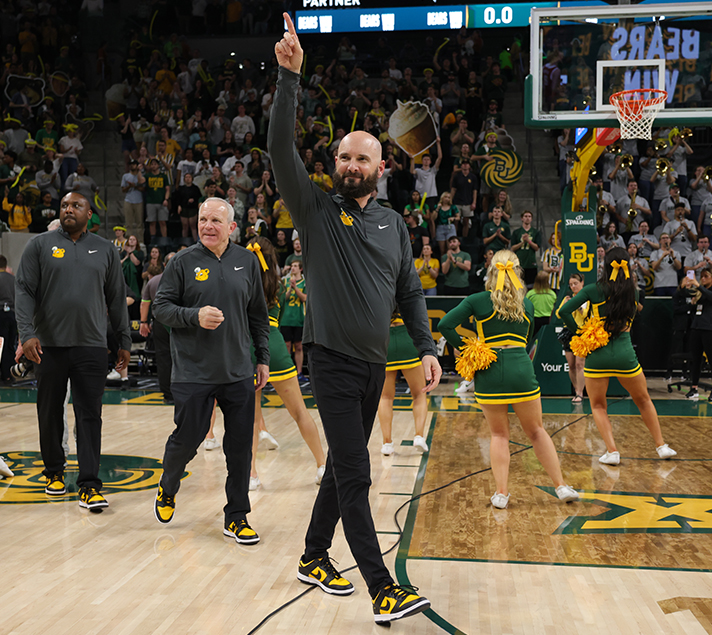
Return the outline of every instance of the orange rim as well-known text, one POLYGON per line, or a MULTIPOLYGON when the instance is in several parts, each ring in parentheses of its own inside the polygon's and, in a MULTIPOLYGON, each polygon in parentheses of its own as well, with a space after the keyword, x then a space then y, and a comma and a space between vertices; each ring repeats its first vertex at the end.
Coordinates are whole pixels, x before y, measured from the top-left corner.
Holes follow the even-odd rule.
POLYGON ((648 107, 661 105, 667 98, 668 94, 666 90, 652 89, 635 89, 622 91, 615 93, 610 97, 609 101, 618 111, 619 115, 624 117, 631 116, 638 116, 648 107), (652 97, 642 97, 644 95, 655 95, 652 97), (641 97, 635 97, 639 94, 641 97))

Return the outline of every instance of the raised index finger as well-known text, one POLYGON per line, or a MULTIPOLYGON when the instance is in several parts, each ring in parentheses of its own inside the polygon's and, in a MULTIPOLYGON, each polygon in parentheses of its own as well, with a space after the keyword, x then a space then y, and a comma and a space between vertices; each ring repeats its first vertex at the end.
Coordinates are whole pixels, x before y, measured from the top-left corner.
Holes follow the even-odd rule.
POLYGON ((284 12, 283 17, 287 25, 287 28, 288 32, 296 37, 297 36, 295 28, 292 20, 289 14, 290 13, 284 12))

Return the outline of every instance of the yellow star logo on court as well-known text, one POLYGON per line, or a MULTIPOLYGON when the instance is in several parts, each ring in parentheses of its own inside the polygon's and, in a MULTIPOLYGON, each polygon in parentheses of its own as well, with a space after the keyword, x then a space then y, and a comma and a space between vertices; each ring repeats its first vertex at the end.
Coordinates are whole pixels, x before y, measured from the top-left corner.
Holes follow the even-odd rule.
MULTIPOLYGON (((581 501, 605 508, 603 512, 593 515, 579 515, 571 516, 558 527, 554 533, 564 534, 621 533, 712 533, 712 497, 695 495, 589 491, 580 493, 581 501)), ((540 488, 554 495, 553 488, 540 488)))

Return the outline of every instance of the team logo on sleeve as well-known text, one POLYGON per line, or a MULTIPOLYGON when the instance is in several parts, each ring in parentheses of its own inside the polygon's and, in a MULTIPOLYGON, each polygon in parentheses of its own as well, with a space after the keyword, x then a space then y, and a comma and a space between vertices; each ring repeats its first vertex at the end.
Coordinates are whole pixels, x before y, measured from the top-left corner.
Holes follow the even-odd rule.
POLYGON ((53 245, 52 250, 52 257, 57 258, 63 258, 65 255, 65 251, 63 248, 59 248, 53 245))
POLYGON ((194 271, 195 271, 195 279, 198 281, 204 281, 208 279, 209 273, 209 269, 205 268, 206 269, 201 269, 197 266, 194 271))
POLYGON ((344 210, 342 209, 341 211, 340 218, 343 224, 347 226, 352 226, 353 224, 353 220, 352 216, 346 214, 344 210))

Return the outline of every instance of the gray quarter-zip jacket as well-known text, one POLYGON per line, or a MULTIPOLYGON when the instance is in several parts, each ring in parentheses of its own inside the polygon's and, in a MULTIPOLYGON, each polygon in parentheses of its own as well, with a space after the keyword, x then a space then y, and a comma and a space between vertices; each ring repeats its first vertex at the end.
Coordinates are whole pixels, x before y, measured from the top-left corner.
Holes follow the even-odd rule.
POLYGON ((391 315, 397 304, 410 335, 421 357, 426 354, 436 355, 421 284, 413 263, 412 252, 406 224, 398 213, 371 200, 363 209, 352 199, 327 194, 311 181, 293 143, 299 75, 280 67, 268 136, 268 146, 277 185, 295 224, 302 244, 304 269, 309 288, 304 330, 304 340, 371 363, 386 363, 391 315))
POLYGON ((75 243, 62 229, 37 235, 25 247, 16 276, 16 314, 20 339, 23 343, 36 336, 42 346, 59 347, 87 346, 107 348, 107 314, 122 349, 131 351, 131 341, 124 279, 116 247, 110 241, 85 231, 75 243))
POLYGON ((263 291, 259 262, 256 256, 244 248, 230 243, 220 258, 200 243, 179 252, 170 260, 162 277, 152 308, 154 317, 164 325, 171 327, 172 382, 207 384, 221 384, 237 382, 253 376, 254 370, 250 353, 250 343, 254 342, 257 364, 269 364, 269 317, 263 291), (216 330, 203 329, 199 324, 199 310, 204 306, 214 306, 222 311, 225 319, 216 330))

